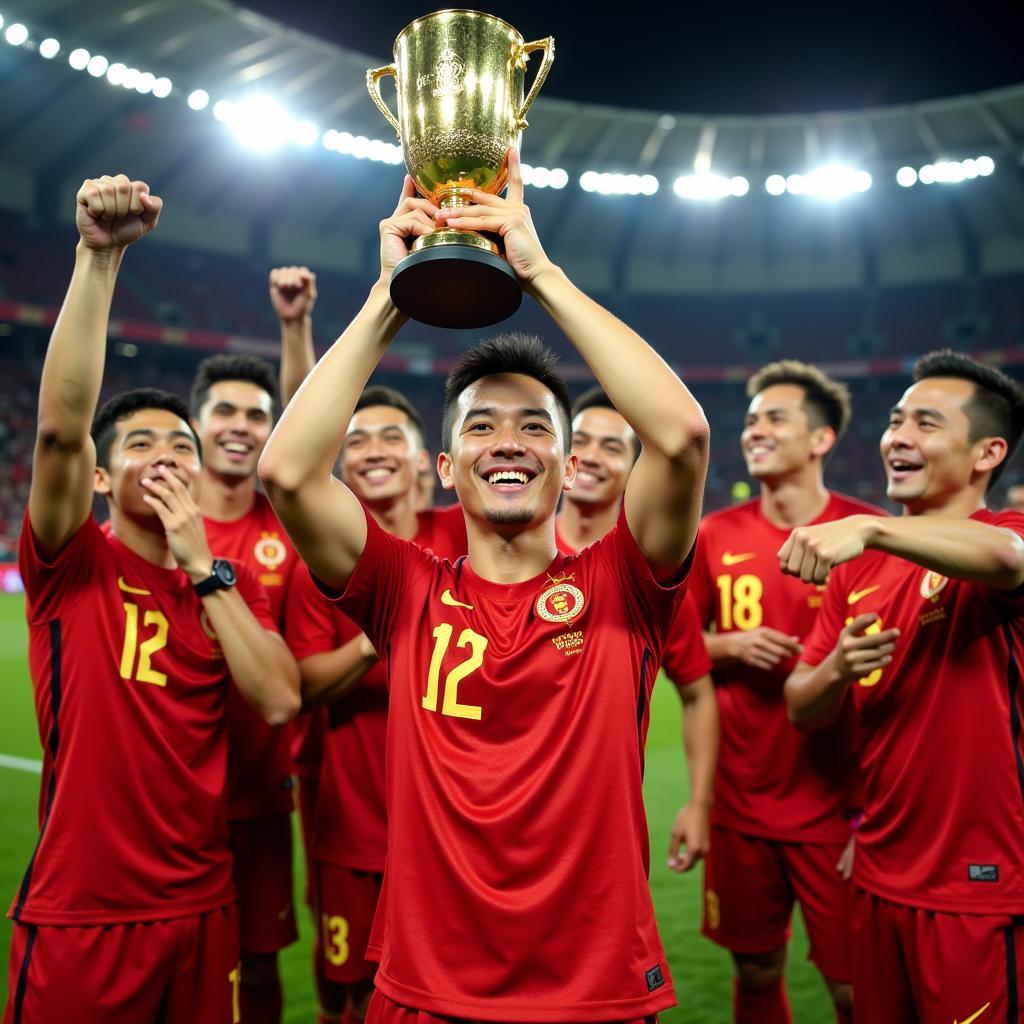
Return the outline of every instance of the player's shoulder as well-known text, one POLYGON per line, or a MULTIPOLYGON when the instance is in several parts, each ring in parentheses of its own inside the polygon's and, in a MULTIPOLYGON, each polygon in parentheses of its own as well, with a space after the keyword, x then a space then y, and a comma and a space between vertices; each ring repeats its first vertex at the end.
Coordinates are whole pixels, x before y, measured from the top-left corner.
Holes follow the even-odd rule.
POLYGON ((705 514, 700 523, 700 532, 708 537, 713 536, 720 530, 732 530, 738 525, 761 520, 760 498, 753 498, 746 501, 709 512, 705 514))
POLYGON ((1007 509, 999 511, 983 508, 974 513, 971 518, 977 521, 990 525, 1012 529, 1016 532, 1020 533, 1024 532, 1024 512, 1013 509, 1007 509))
POLYGON ((831 518, 843 518, 848 516, 861 514, 886 516, 891 514, 884 509, 864 500, 836 491, 831 491, 828 509, 831 518))

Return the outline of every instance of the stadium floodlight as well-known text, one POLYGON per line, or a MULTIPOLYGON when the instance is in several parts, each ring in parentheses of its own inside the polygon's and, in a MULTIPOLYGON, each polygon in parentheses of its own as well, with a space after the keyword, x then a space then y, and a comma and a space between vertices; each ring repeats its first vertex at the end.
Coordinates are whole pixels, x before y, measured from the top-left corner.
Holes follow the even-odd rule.
POLYGON ((187 103, 190 108, 195 111, 199 111, 203 110, 208 106, 210 99, 209 93, 205 90, 201 89, 196 89, 190 93, 187 99, 187 103))
POLYGON ((597 173, 593 171, 586 171, 579 177, 579 184, 582 189, 587 192, 594 192, 597 188, 597 173))
POLYGON ((641 175, 640 191, 642 195, 649 196, 653 196, 659 191, 660 183, 658 179, 653 175, 649 174, 641 175))
POLYGON ((2 28, 4 24, 4 19, 2 15, 0 15, 0 28, 2 28))
POLYGON ((155 86, 156 78, 151 72, 145 72, 140 74, 137 81, 134 86, 135 90, 141 94, 145 95, 151 92, 155 86))
POLYGON ((915 169, 909 166, 903 166, 896 172, 896 181, 901 187, 908 188, 914 186, 918 180, 918 175, 915 169))
POLYGON ((88 63, 91 58, 91 54, 83 48, 77 48, 70 53, 68 60, 69 64, 73 69, 81 71, 85 69, 88 63))
POLYGON ((866 171, 838 164, 830 164, 815 169, 804 175, 791 175, 790 179, 799 179, 796 190, 787 178, 787 189, 794 194, 803 193, 818 199, 833 200, 840 199, 856 193, 866 192, 872 185, 871 175, 866 171))
POLYGON ((565 188, 569 181, 569 176, 567 171, 562 168, 555 168, 551 170, 549 182, 550 187, 557 190, 565 188))
POLYGON ((26 42, 29 36, 28 28, 23 23, 15 22, 8 26, 4 34, 4 38, 10 45, 19 46, 26 42))
POLYGON ((292 137, 293 141, 297 144, 304 147, 309 147, 315 144, 319 136, 319 129, 313 122, 307 121, 300 121, 293 124, 292 137))
POLYGON ((795 173, 787 176, 785 180, 786 191, 794 195, 799 195, 804 193, 805 189, 805 184, 803 175, 795 173))
POLYGON ((230 124, 234 116, 234 104, 228 100, 219 100, 214 104, 212 112, 215 119, 226 124, 230 124))
POLYGON ((544 167, 535 167, 522 163, 521 168, 524 183, 535 187, 559 189, 564 188, 568 181, 568 174, 564 169, 558 168, 551 169, 544 167))
POLYGON ((292 121, 282 106, 270 96, 258 95, 244 100, 235 106, 228 122, 237 140, 247 148, 265 154, 277 150, 292 137, 292 121))
POLYGON ((786 178, 779 174, 772 174, 765 180, 765 189, 771 196, 779 196, 785 193, 786 189, 786 178))
POLYGON ((135 89, 141 77, 141 73, 138 68, 129 67, 124 74, 121 84, 125 89, 135 89))
POLYGON ((993 159, 986 155, 976 157, 975 163, 978 174, 982 176, 989 176, 995 171, 995 164, 993 159))
POLYGON ((109 66, 109 61, 105 56, 99 55, 93 55, 90 59, 86 67, 88 74, 97 78, 104 76, 109 66))
POLYGON ((39 54, 45 59, 53 59, 60 51, 60 44, 57 39, 50 37, 41 42, 38 49, 39 54))
POLYGON ((919 169, 918 174, 919 181, 923 184, 929 185, 934 183, 937 179, 935 166, 931 164, 926 164, 919 169))
MULTIPOLYGON (((705 201, 716 201, 737 194, 746 194, 738 191, 740 186, 738 180, 734 190, 733 180, 722 175, 710 173, 681 176, 675 180, 673 187, 676 194, 682 199, 705 201)), ((747 184, 747 191, 749 186, 745 179, 739 179, 747 184)))
POLYGON ((339 133, 336 129, 329 129, 323 133, 321 140, 322 144, 327 150, 335 150, 337 140, 339 133))
POLYGON ((348 131, 339 131, 336 136, 333 147, 338 153, 343 154, 352 155, 355 139, 348 131))
POLYGON ((154 83, 152 92, 155 97, 160 98, 165 98, 170 95, 173 89, 173 84, 169 78, 165 77, 158 77, 154 83))
POLYGON ((108 67, 106 74, 107 79, 110 84, 116 86, 122 85, 128 68, 125 64, 119 62, 115 62, 108 67))

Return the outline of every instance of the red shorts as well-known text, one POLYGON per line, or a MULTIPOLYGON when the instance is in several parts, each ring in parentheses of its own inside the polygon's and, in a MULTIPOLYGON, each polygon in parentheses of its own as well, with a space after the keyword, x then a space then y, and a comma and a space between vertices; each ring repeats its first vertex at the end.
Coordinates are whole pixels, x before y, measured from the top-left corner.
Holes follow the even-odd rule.
POLYGON ((705 860, 703 934, 718 944, 737 954, 763 954, 783 947, 788 943, 793 904, 799 901, 810 940, 809 958, 826 978, 844 983, 850 979, 849 918, 850 886, 835 869, 845 844, 790 843, 758 838, 713 825, 710 850, 705 860))
POLYGON ((382 875, 343 867, 322 861, 316 861, 316 909, 320 925, 316 953, 324 975, 330 981, 347 984, 374 978, 377 965, 365 958, 370 931, 380 894, 382 875))
POLYGON ((238 897, 240 941, 243 953, 273 953, 298 939, 293 899, 291 814, 284 813, 258 818, 229 821, 230 844, 234 860, 233 875, 238 897))
POLYGON ((239 1024, 239 954, 236 911, 232 905, 212 911, 161 922, 67 927, 14 924, 9 965, 9 997, 2 1024, 136 1024, 158 1020, 163 1024, 239 1024))
POLYGON ((852 964, 857 1019, 877 1024, 925 1024, 934 1021, 991 1024, 1020 1020, 1024 985, 1024 920, 1003 915, 965 915, 934 912, 898 905, 854 888, 852 903, 852 964))
MULTIPOLYGON (((477 1023, 447 1016, 437 1016, 426 1011, 422 1011, 403 1006, 382 995, 379 991, 375 991, 370 1002, 365 1024, 454 1024, 459 1021, 469 1024, 477 1023)), ((628 1021, 594 1022, 594 1024, 657 1024, 657 1014, 628 1021)))

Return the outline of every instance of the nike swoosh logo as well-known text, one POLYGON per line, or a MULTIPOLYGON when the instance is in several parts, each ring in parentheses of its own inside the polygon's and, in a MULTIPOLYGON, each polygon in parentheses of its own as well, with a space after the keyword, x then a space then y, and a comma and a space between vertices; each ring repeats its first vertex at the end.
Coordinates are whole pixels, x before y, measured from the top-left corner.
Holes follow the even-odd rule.
POLYGON ((149 590, 137 588, 133 587, 126 583, 123 576, 118 578, 118 586, 120 590, 127 593, 148 596, 152 594, 149 590))
POLYGON ((728 551, 722 554, 722 563, 726 566, 731 566, 757 558, 757 553, 753 552, 734 554, 728 551))
POLYGON ((880 589, 880 585, 875 585, 863 590, 850 592, 848 596, 848 604, 852 606, 858 602, 864 597, 880 589))
POLYGON ((458 600, 451 594, 450 589, 446 589, 442 594, 440 599, 442 604, 451 607, 461 607, 469 610, 473 610, 473 606, 458 600))
POLYGON ((984 1006, 968 1018, 961 1022, 954 1020, 953 1024, 970 1024, 974 1021, 984 1012, 990 1007, 991 1003, 986 1003, 984 1006))

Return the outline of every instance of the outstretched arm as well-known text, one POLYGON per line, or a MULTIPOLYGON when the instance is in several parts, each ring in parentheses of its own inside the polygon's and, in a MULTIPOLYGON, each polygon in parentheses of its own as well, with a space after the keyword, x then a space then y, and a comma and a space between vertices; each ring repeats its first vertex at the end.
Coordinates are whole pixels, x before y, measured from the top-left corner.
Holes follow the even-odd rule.
POLYGON ((523 284, 575 346, 617 408, 641 440, 644 449, 631 474, 625 496, 626 517, 631 531, 649 561, 667 576, 675 571, 692 548, 700 515, 709 451, 709 427, 700 405, 663 359, 633 330, 578 289, 546 255, 538 239, 524 197, 524 189, 517 151, 509 153, 509 182, 507 199, 475 190, 473 207, 441 211, 439 219, 455 227, 499 233, 504 240, 506 257, 523 284))
POLYGON ((1012 530, 962 517, 942 516, 910 516, 896 517, 857 515, 827 523, 796 528, 778 553, 783 573, 801 577, 805 582, 824 583, 834 566, 858 557, 867 549, 880 550, 915 563, 951 578, 978 582, 1003 590, 1012 590, 1024 584, 1024 539, 1012 530))
POLYGON ((407 175, 399 204, 392 216, 381 222, 381 275, 356 318, 311 371, 283 413, 261 457, 258 471, 271 503, 303 560, 324 583, 338 591, 345 586, 366 543, 365 515, 357 498, 331 473, 361 391, 406 318, 394 307, 389 294, 390 275, 396 263, 408 253, 408 239, 433 231, 436 206, 414 196, 415 188, 407 175))
POLYGON ((315 364, 312 325, 312 313, 317 298, 316 275, 306 267, 289 266, 272 269, 269 278, 270 300, 279 320, 281 337, 280 405, 285 407, 315 364))
POLYGON ((157 223, 163 201, 150 194, 148 184, 119 175, 86 180, 77 194, 76 221, 80 237, 71 282, 48 346, 40 386, 37 436, 29 501, 29 516, 35 536, 44 552, 56 552, 74 534, 91 512, 96 454, 89 432, 97 406, 104 367, 108 321, 117 274, 125 248, 150 231, 157 223))

